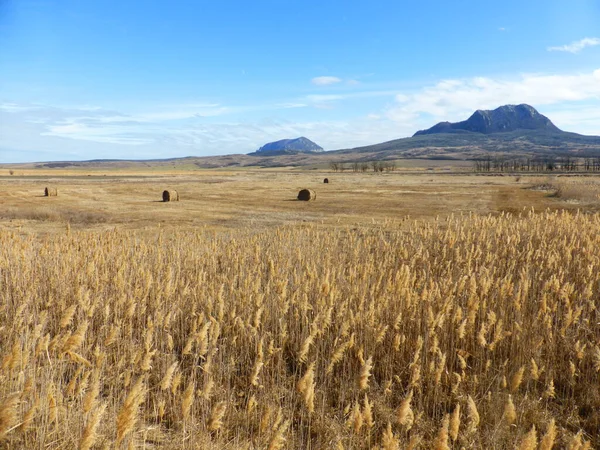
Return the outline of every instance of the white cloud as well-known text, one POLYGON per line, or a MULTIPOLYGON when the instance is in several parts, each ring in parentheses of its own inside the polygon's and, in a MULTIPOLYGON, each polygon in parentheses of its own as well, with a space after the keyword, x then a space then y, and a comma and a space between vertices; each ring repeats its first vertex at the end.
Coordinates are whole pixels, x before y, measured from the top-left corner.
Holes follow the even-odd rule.
POLYGON ((74 122, 65 122, 67 123, 56 125, 49 125, 46 131, 39 134, 42 136, 50 136, 73 139, 77 140, 111 144, 130 145, 139 146, 137 145, 152 144, 153 140, 139 135, 139 130, 132 129, 126 125, 122 125, 118 124, 106 126, 107 125, 100 126, 74 122))
POLYGON ((549 51, 557 51, 574 53, 578 53, 585 48, 588 47, 600 45, 600 38, 585 38, 578 41, 575 41, 569 44, 561 46, 555 46, 546 48, 549 51))
POLYGON ((311 102, 318 103, 334 101, 339 100, 346 98, 346 96, 337 94, 312 94, 305 97, 311 102))
POLYGON ((342 79, 334 76, 319 76, 321 77, 316 77, 311 80, 312 84, 319 86, 323 86, 330 85, 342 82, 342 79))
POLYGON ((14 103, 4 102, 6 103, 0 103, 0 110, 6 111, 9 112, 15 112, 32 111, 38 109, 39 109, 39 107, 34 105, 22 105, 14 103))
POLYGON ((335 102, 357 99, 367 99, 381 97, 385 97, 392 98, 398 94, 399 90, 364 90, 360 91, 352 91, 336 94, 311 94, 307 95, 300 100, 304 103, 307 103, 319 109, 331 109, 335 102))
POLYGON ((156 121, 162 121, 181 120, 199 117, 209 117, 220 116, 230 112, 230 108, 215 104, 202 107, 187 107, 161 110, 153 112, 147 113, 136 114, 132 116, 132 120, 153 122, 156 121))
POLYGON ((443 80, 431 86, 426 86, 413 93, 403 93, 396 96, 397 105, 387 111, 388 117, 399 122, 416 119, 425 114, 439 120, 461 120, 476 109, 490 109, 506 104, 528 103, 535 107, 570 102, 578 102, 588 100, 600 100, 600 69, 589 73, 558 75, 525 74, 515 79, 509 79, 478 77, 463 79, 443 80))
POLYGON ((286 109, 307 107, 308 106, 306 103, 300 102, 283 102, 285 103, 280 103, 275 105, 275 107, 280 108, 286 109))
POLYGON ((564 106, 558 105, 547 111, 545 111, 551 120, 560 128, 567 131, 574 131, 581 134, 593 135, 600 136, 600 104, 592 104, 586 105, 566 105, 564 106))

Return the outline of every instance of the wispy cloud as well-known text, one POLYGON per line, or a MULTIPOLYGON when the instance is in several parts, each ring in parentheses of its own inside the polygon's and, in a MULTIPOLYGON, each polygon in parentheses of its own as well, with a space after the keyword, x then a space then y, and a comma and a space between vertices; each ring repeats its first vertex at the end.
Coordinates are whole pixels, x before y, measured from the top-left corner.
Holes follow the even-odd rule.
POLYGON ((68 120, 61 124, 53 124, 47 126, 47 130, 39 134, 42 136, 49 136, 72 139, 82 141, 88 141, 100 143, 125 145, 130 146, 135 146, 153 143, 152 139, 142 136, 141 129, 130 123, 124 123, 100 126, 96 125, 76 122, 68 120))
POLYGON ((586 38, 561 46, 554 46, 546 48, 549 51, 557 51, 574 53, 574 54, 578 53, 587 47, 597 46, 600 45, 600 38, 593 37, 595 38, 586 38))
POLYGON ((373 98, 380 97, 392 97, 398 93, 398 90, 360 90, 358 91, 354 90, 345 92, 333 94, 310 94, 304 97, 303 101, 318 107, 322 106, 327 103, 331 103, 345 100, 373 98))
POLYGON ((334 101, 343 99, 347 98, 347 95, 339 94, 312 94, 305 97, 311 102, 316 103, 320 103, 334 101))
POLYGON ((0 162, 9 162, 51 160, 76 160, 100 158, 163 158, 193 155, 207 155, 245 153, 254 151, 266 142, 303 135, 312 139, 327 149, 337 149, 364 145, 401 136, 412 131, 389 120, 370 121, 361 116, 346 120, 293 120, 273 119, 231 120, 215 119, 211 121, 199 120, 186 121, 138 122, 127 119, 128 115, 119 116, 112 111, 96 110, 93 115, 106 112, 106 116, 83 117, 83 113, 75 114, 73 110, 52 109, 52 116, 46 111, 34 111, 38 114, 45 114, 48 120, 30 119, 31 111, 17 108, 15 103, 9 110, 0 108, 0 134, 3 138, 0 147, 0 162), (49 153, 40 153, 37 149, 42 149, 49 153))
POLYGON ((214 117, 223 115, 231 112, 231 108, 217 104, 211 104, 213 105, 195 106, 189 106, 185 105, 171 109, 160 109, 156 111, 147 113, 139 113, 132 116, 134 120, 146 122, 183 120, 187 119, 203 117, 214 117))
POLYGON ((311 83, 318 86, 323 86, 335 84, 339 83, 343 81, 342 79, 334 76, 321 76, 313 78, 312 77, 311 83))
POLYGON ((299 108, 308 107, 307 103, 303 102, 282 102, 284 103, 279 103, 275 105, 276 108, 289 109, 295 108, 299 108))
POLYGON ((6 111, 9 112, 14 112, 33 111, 40 108, 39 106, 33 105, 24 105, 15 103, 5 102, 4 103, 0 103, 0 110, 6 111))

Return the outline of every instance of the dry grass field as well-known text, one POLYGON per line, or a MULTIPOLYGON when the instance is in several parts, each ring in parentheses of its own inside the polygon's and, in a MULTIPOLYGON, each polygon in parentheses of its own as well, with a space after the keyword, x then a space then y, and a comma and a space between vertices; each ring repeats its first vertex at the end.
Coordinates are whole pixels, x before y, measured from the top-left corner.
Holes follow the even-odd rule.
POLYGON ((85 174, 38 172, 0 178, 0 448, 13 449, 438 449, 600 449, 600 252, 599 178, 455 175, 423 172, 408 174, 334 174, 321 172, 267 171, 85 174), (317 201, 295 201, 299 188, 315 189, 317 201), (180 202, 160 203, 164 188, 180 192, 180 202), (46 185, 58 188, 58 197, 42 197, 46 185))
MULTIPOLYGON (((546 209, 588 207, 564 198, 548 197, 548 191, 531 190, 526 187, 554 183, 567 178, 556 178, 550 183, 546 177, 522 177, 518 183, 514 176, 455 175, 424 172, 413 174, 368 174, 279 171, 221 171, 154 173, 113 171, 104 174, 62 171, 29 171, 26 176, 0 176, 0 227, 42 233, 64 230, 66 222, 77 228, 89 230, 123 229, 152 230, 158 228, 229 230, 259 230, 285 224, 308 222, 330 226, 368 224, 374 221, 392 220, 444 218, 452 214, 517 212, 534 207, 538 212, 546 209), (317 190, 317 202, 296 202, 297 191, 305 187, 317 190), (162 191, 172 187, 182 195, 179 203, 162 203, 162 191), (43 198, 45 186, 57 187, 59 197, 43 198), (330 177, 331 183, 323 184, 323 177, 330 177)), ((585 182, 598 183, 600 178, 582 178, 585 182)))

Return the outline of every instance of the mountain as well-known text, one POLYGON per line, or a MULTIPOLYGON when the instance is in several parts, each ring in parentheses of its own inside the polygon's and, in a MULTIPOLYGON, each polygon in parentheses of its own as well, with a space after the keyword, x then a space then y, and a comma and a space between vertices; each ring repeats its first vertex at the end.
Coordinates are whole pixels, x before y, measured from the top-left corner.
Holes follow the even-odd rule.
POLYGON ((554 125, 551 120, 528 104, 502 106, 493 110, 477 110, 467 120, 455 123, 441 122, 428 129, 419 131, 411 137, 398 139, 368 146, 328 152, 332 154, 355 155, 372 155, 378 159, 458 159, 465 160, 491 157, 506 158, 547 158, 568 156, 573 157, 600 157, 600 136, 589 136, 563 131, 554 125))
POLYGON ((303 136, 295 139, 286 139, 268 143, 259 148, 256 152, 251 153, 248 155, 263 156, 273 156, 285 154, 308 153, 324 152, 323 148, 303 136))
POLYGON ((414 136, 445 133, 450 133, 473 132, 487 134, 510 132, 521 130, 539 130, 556 133, 562 132, 547 117, 539 113, 536 109, 529 105, 525 104, 518 105, 508 105, 502 106, 493 110, 477 110, 467 120, 455 123, 445 122, 441 122, 426 130, 417 131, 414 136))

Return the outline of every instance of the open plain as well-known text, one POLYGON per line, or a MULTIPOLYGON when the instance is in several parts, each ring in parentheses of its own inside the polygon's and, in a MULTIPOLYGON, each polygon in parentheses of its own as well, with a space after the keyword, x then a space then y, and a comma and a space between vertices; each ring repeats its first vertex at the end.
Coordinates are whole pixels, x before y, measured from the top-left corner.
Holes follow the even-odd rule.
POLYGON ((275 170, 201 171, 134 171, 28 170, 0 177, 0 227, 45 233, 64 229, 65 224, 84 230, 103 230, 115 228, 130 230, 152 230, 158 228, 194 229, 201 228, 220 231, 260 230, 286 224, 311 223, 327 226, 366 225, 387 220, 402 221, 408 218, 428 220, 471 213, 480 214, 516 213, 533 208, 538 212, 547 209, 594 209, 598 202, 600 177, 483 175, 465 172, 414 170, 401 173, 336 173, 316 171, 275 170), (315 189, 318 200, 304 203, 296 201, 297 192, 303 188, 315 189), (563 198, 555 195, 559 185, 582 186, 579 193, 563 198), (162 192, 166 189, 175 189, 180 193, 181 202, 162 203, 162 192), (57 187, 58 197, 44 197, 45 186, 57 187), (331 180, 329 184, 322 183, 325 176, 331 180))

